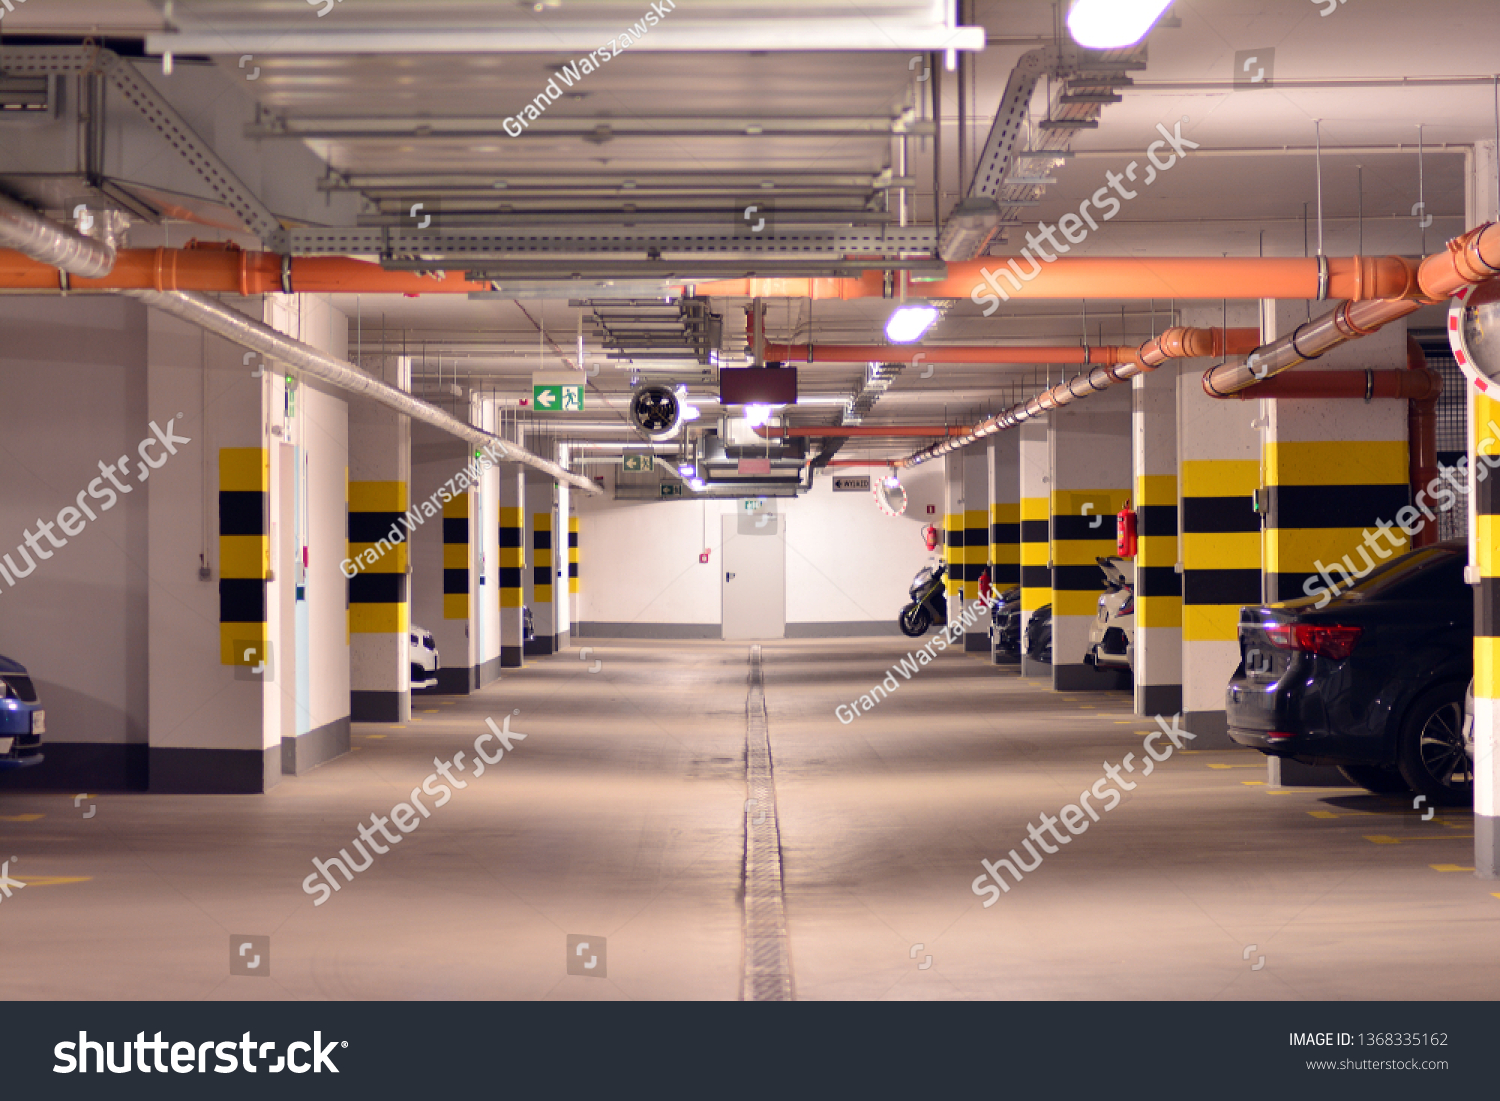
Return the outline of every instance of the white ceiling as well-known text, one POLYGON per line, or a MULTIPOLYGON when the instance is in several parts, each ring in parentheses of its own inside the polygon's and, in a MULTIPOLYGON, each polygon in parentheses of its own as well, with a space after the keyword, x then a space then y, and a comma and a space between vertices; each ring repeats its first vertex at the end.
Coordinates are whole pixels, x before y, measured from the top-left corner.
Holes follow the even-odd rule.
MULTIPOLYGON (((1321 120, 1323 242, 1329 254, 1421 252, 1417 136, 1423 125, 1427 252, 1464 226, 1465 145, 1494 138, 1500 29, 1494 0, 1348 0, 1324 17, 1328 0, 1177 0, 1148 43, 1149 65, 1094 129, 1075 138, 1076 157, 1052 173, 1057 182, 1026 218, 1054 220, 1093 193, 1174 123, 1199 146, 1077 250, 1092 255, 1298 255, 1318 246, 1315 120, 1321 120), (1236 53, 1275 51, 1272 87, 1235 87, 1236 53)), ((253 90, 262 110, 293 125, 349 124, 406 128, 405 136, 310 143, 339 172, 411 178, 390 200, 430 194, 436 206, 461 182, 487 211, 594 207, 618 224, 626 205, 732 216, 740 194, 771 195, 789 207, 885 214, 885 193, 859 185, 893 166, 893 142, 885 133, 792 137, 734 131, 736 124, 778 119, 886 122, 910 104, 924 60, 909 68, 910 52, 741 51, 729 39, 716 51, 640 50, 616 59, 546 111, 547 125, 619 128, 596 142, 578 135, 509 138, 493 131, 543 88, 569 51, 477 54, 256 55, 263 74, 253 90), (489 135, 446 139, 410 133, 419 125, 491 128, 489 135), (581 202, 557 192, 594 176, 612 182, 605 192, 581 202), (649 192, 651 182, 721 184, 713 193, 649 192)), ((635 21, 650 3, 568 0, 537 13, 527 4, 346 0, 321 21, 303 0, 178 0, 175 17, 182 28, 222 27, 227 43, 248 25, 344 33, 378 21, 461 28, 483 18, 530 28, 635 21)), ((537 330, 511 302, 337 296, 361 333, 403 334, 489 384, 517 389, 532 368, 557 361, 537 351, 537 330), (483 335, 511 348, 489 358, 438 350, 443 338, 483 335)), ((1090 341, 1141 340, 1167 323, 1166 304, 1073 301, 1014 304, 987 321, 967 302, 957 304, 933 332, 934 340, 1078 342, 1087 310, 1090 341)), ((975 60, 968 128, 971 164, 1017 58, 1053 34, 1055 7, 1044 0, 977 0, 974 15, 992 42, 975 60)), ((906 372, 878 408, 901 421, 959 419, 963 409, 993 408, 1011 398, 1033 369, 942 368, 926 381, 906 372)), ((701 28, 783 18, 789 39, 831 13, 904 27, 936 6, 924 3, 740 3, 679 0, 674 18, 701 28)), ((161 29, 160 5, 131 0, 33 0, 4 18, 6 36, 31 31, 131 35, 161 29)), ((808 303, 772 303, 769 337, 844 343, 878 343, 888 303, 808 303)), ((957 95, 951 73, 943 92, 944 209, 958 197, 957 95)), ((910 140, 913 219, 932 221, 930 138, 910 140)), ((562 299, 524 303, 571 355, 579 312, 562 299)), ((804 367, 804 391, 831 393, 853 389, 861 367, 804 367)), ((743 332, 743 300, 723 300, 726 332, 743 332)), ((623 392, 627 372, 605 372, 599 381, 623 392)), ((215 60, 232 69, 239 58, 226 53, 215 60)))

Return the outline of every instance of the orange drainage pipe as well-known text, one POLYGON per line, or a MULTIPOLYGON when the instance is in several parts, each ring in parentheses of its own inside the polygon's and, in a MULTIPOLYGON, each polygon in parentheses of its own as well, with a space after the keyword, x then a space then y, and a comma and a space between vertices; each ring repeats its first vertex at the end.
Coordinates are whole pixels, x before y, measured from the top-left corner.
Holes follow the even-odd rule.
POLYGON ((777 439, 807 437, 849 437, 941 437, 964 436, 972 430, 967 425, 906 425, 862 426, 801 426, 793 427, 759 426, 753 430, 763 439, 777 439))
POLYGON ((342 257, 284 257, 270 252, 249 252, 233 247, 198 245, 180 249, 120 249, 109 275, 95 279, 70 276, 13 250, 0 250, 0 289, 193 291, 251 296, 272 293, 385 293, 415 295, 430 293, 461 294, 490 290, 488 282, 470 282, 457 273, 439 272, 431 274, 386 270, 373 263, 342 257))
MULTIPOLYGON (((1154 298, 1197 299, 1249 298, 1266 299, 1369 299, 1416 296, 1421 290, 1418 259, 1392 256, 1376 258, 1147 257, 1143 258, 1059 257, 1048 263, 993 257, 981 260, 948 262, 946 278, 935 280, 910 279, 906 285, 906 297, 922 299, 967 299, 992 311, 1003 301, 1018 299, 1103 298, 1137 300, 1154 298)), ((851 279, 739 279, 696 284, 697 294, 748 297, 800 297, 850 299, 887 296, 884 273, 876 270, 851 279)))
MULTIPOLYGON (((1136 346, 1015 346, 809 345, 766 344, 763 355, 767 362, 825 363, 856 363, 873 362, 914 366, 922 364, 1042 364, 1114 366, 1137 362, 1142 349, 1136 346)), ((1221 329, 1181 329, 1167 330, 1162 339, 1176 340, 1175 349, 1191 346, 1192 351, 1177 351, 1171 356, 1207 356, 1248 353, 1260 345, 1259 329, 1250 328, 1229 329, 1227 344, 1221 329)))
POLYGON ((1490 222, 1448 242, 1446 250, 1422 261, 1419 269, 1420 295, 1343 303, 1335 309, 1297 327, 1293 332, 1255 350, 1245 363, 1221 364, 1205 373, 1201 382, 1206 393, 1214 397, 1227 397, 1317 357, 1334 348, 1374 332, 1430 303, 1441 301, 1465 287, 1484 282, 1500 272, 1500 226, 1490 222))
MULTIPOLYGON (((1013 298, 1219 299, 1226 298, 1373 300, 1386 298, 1447 297, 1472 271, 1500 270, 1500 233, 1475 239, 1472 247, 1418 262, 1407 258, 1062 258, 1039 266, 1030 280, 1003 274, 1013 269, 995 259, 950 262, 946 279, 908 282, 908 297, 969 299, 979 304, 1013 298)), ((200 246, 183 249, 124 250, 118 255, 115 270, 102 279, 61 278, 56 268, 12 251, 0 252, 0 289, 141 289, 253 294, 281 292, 462 293, 488 289, 488 283, 471 283, 455 273, 392 272, 373 264, 344 257, 284 257, 220 246, 200 246)), ((696 293, 756 297, 866 298, 887 296, 885 271, 872 270, 853 278, 785 278, 728 280, 695 284, 696 293)))
POLYGON ((1257 329, 1199 329, 1174 326, 1136 349, 1130 361, 1118 366, 1096 367, 978 423, 958 440, 947 439, 894 463, 897 467, 913 466, 948 453, 996 432, 1012 427, 1139 375, 1156 369, 1171 359, 1245 353, 1255 344, 1257 329))

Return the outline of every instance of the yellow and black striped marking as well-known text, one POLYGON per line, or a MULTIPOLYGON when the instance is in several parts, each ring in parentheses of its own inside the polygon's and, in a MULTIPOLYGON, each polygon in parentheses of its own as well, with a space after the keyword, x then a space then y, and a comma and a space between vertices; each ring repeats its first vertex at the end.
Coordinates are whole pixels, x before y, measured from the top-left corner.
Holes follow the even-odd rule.
POLYGON ((266 579, 269 568, 269 451, 259 448, 227 448, 219 450, 219 584, 221 663, 227 665, 254 665, 265 659, 264 645, 268 637, 266 579))
POLYGON ((470 570, 469 516, 470 510, 470 494, 463 491, 442 505, 443 565, 443 615, 445 619, 467 619, 469 615, 470 570))
POLYGON ((1340 442, 1336 441, 1268 442, 1264 454, 1269 499, 1266 552, 1267 598, 1272 601, 1298 599, 1310 594, 1303 587, 1327 568, 1327 575, 1341 585, 1343 576, 1360 577, 1391 555, 1393 546, 1404 552, 1410 540, 1397 527, 1372 550, 1366 543, 1364 530, 1374 531, 1379 520, 1394 523, 1398 512, 1410 502, 1408 447, 1405 440, 1340 442))
POLYGON ((990 561, 991 583, 994 588, 1001 591, 1019 586, 1021 582, 1021 528, 1019 503, 990 504, 990 561))
POLYGON ((1182 575, 1177 572, 1178 550, 1178 524, 1177 479, 1175 475, 1138 476, 1134 506, 1137 516, 1137 544, 1135 597, 1137 626, 1141 628, 1181 628, 1183 619, 1182 575))
POLYGON ((1253 504, 1260 477, 1259 463, 1247 460, 1201 460, 1182 463, 1182 620, 1184 641, 1234 641, 1238 636, 1239 611, 1244 605, 1261 603, 1261 520, 1253 504))
POLYGON ((569 522, 568 553, 568 581, 570 594, 577 594, 579 590, 579 517, 570 517, 569 522))
POLYGON ((360 563, 360 570, 349 582, 349 621, 351 634, 406 634, 409 621, 406 583, 408 558, 407 540, 393 541, 389 538, 393 530, 399 535, 407 530, 404 516, 408 507, 408 484, 402 481, 352 481, 349 485, 349 559, 360 563), (373 563, 366 552, 374 552, 373 563))
POLYGON ((551 512, 539 512, 532 515, 533 527, 533 587, 534 601, 538 604, 552 603, 553 599, 553 516, 551 512))
POLYGON ((526 565, 524 511, 521 507, 500 507, 499 559, 500 607, 505 608, 521 608, 524 603, 524 570, 526 565))
POLYGON ((1115 555, 1117 549, 1115 516, 1130 496, 1130 489, 1099 489, 1053 491, 1051 506, 1053 616, 1095 616, 1105 580, 1096 559, 1115 555))
POLYGON ((1043 497, 1022 498, 1020 505, 1021 606, 1024 611, 1035 611, 1051 601, 1052 582, 1051 578, 1050 519, 1048 498, 1043 497))

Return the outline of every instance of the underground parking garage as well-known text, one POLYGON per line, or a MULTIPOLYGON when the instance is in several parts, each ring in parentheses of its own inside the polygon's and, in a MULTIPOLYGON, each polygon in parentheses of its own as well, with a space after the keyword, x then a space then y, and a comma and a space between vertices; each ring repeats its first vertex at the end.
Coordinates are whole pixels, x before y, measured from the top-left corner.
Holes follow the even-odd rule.
POLYGON ((84 1091, 91 1075, 229 1076, 338 1073, 373 1088, 415 1081, 437 1044, 476 1077, 503 1031, 515 1080, 554 1091, 584 1029, 605 1082, 656 1080, 699 1093, 749 1039, 881 1087, 978 1084, 970 1048, 1008 1032, 1010 1081, 1057 1087, 1057 1067, 1127 1059, 1174 1095, 1234 1059, 1247 1083, 1310 1096, 1333 1074, 1410 1086, 1478 1083, 1500 983, 1500 544, 1500 345, 1500 123, 1493 10, 1478 0, 885 0, 854 4, 307 0, 7 0, 0 11, 0 405, 7 417, 0 536, 0 989, 17 1080, 84 1091), (688 1009, 688 1002, 818 1002, 812 1030, 688 1009), (886 1039, 934 1056, 890 1068, 886 1039), (633 1015, 582 1001, 651 1002, 633 1015))

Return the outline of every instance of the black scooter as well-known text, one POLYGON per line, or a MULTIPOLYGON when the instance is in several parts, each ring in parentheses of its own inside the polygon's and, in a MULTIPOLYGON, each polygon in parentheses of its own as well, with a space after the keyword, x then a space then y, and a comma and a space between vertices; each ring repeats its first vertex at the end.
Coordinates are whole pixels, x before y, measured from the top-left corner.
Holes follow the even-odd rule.
POLYGON ((940 563, 921 570, 913 580, 910 590, 911 603, 904 608, 899 619, 900 630, 908 637, 921 637, 935 624, 941 627, 947 625, 947 603, 945 590, 946 564, 940 563))

